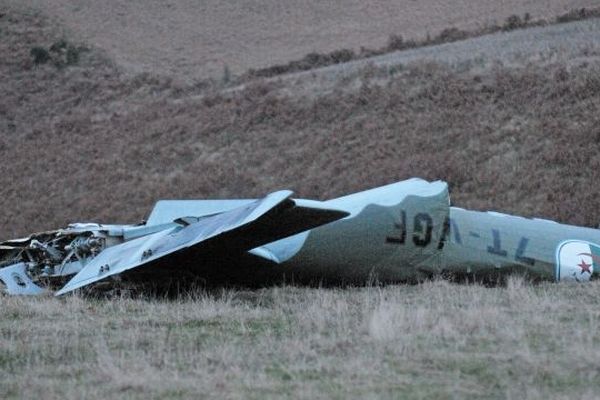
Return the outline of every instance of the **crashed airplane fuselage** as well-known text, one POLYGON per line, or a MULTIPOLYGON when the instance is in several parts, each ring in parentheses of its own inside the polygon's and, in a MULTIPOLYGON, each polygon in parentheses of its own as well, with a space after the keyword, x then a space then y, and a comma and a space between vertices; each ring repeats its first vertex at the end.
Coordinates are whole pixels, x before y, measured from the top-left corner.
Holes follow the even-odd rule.
POLYGON ((477 212, 451 207, 446 183, 413 179, 326 201, 292 199, 290 191, 275 192, 260 200, 159 200, 145 224, 132 225, 72 224, 67 228, 0 243, 0 280, 9 294, 41 294, 58 285, 57 296, 94 284, 119 281, 163 285, 198 279, 208 282, 239 283, 266 283, 283 279, 288 282, 335 282, 358 283, 376 279, 381 282, 417 281, 439 275, 485 278, 520 272, 536 280, 587 281, 592 277, 600 258, 600 231, 538 219, 529 219, 492 212, 477 212))

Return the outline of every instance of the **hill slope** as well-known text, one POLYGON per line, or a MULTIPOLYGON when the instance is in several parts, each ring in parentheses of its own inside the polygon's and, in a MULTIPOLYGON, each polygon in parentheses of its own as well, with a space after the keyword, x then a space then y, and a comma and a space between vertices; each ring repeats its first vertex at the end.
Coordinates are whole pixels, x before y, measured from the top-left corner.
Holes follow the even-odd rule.
POLYGON ((455 0, 449 3, 436 0, 371 0, 367 2, 358 0, 332 1, 306 0, 301 1, 249 0, 238 2, 179 0, 106 0, 101 2, 86 0, 4 0, 10 2, 32 6, 60 19, 78 39, 107 50, 111 58, 131 72, 156 72, 188 80, 202 79, 207 76, 221 77, 225 65, 234 73, 241 73, 250 68, 266 67, 299 58, 310 52, 326 52, 343 48, 358 49, 362 46, 376 48, 384 46, 390 34, 398 34, 412 38, 421 38, 429 34, 433 35, 450 26, 465 29, 474 29, 496 22, 501 23, 512 14, 522 15, 528 12, 534 18, 549 18, 575 8, 598 6, 598 0, 455 0))
MULTIPOLYGON (((3 172, 0 178, 0 236, 4 238, 62 225, 73 220, 135 221, 145 216, 157 198, 254 197, 282 187, 295 189, 299 196, 327 198, 414 176, 449 181, 455 205, 541 216, 576 224, 597 225, 600 201, 593 190, 600 174, 600 65, 598 48, 586 45, 552 49, 545 61, 504 66, 496 62, 467 63, 459 68, 441 62, 421 61, 365 67, 334 79, 324 92, 310 82, 306 73, 278 80, 252 82, 235 90, 221 91, 209 87, 186 85, 158 75, 124 73, 97 50, 81 51, 79 61, 70 65, 34 64, 30 52, 34 46, 50 47, 65 35, 61 26, 35 13, 25 13, 10 9, 0 20, 0 73, 9 79, 0 80, 0 156, 3 172), (569 57, 558 56, 568 50, 569 57)), ((591 33, 600 31, 599 20, 582 22, 591 33)))

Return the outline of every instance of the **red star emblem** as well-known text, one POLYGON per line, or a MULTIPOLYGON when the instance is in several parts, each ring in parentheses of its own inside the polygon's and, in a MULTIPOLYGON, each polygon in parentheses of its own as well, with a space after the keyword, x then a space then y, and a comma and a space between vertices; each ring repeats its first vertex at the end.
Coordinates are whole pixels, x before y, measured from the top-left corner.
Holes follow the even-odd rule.
POLYGON ((581 274, 585 273, 583 272, 587 272, 590 274, 592 273, 590 268, 592 265, 593 264, 588 264, 582 259, 580 264, 577 265, 581 268, 581 274))

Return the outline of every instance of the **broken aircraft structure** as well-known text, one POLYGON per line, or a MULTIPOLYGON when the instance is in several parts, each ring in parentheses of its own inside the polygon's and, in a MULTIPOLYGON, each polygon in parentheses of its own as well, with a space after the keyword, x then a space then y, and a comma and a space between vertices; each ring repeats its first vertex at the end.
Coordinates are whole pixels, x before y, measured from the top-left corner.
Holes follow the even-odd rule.
POLYGON ((533 279, 561 281, 589 281, 600 258, 600 230, 566 225, 542 219, 530 219, 493 212, 476 212, 450 206, 447 184, 441 181, 429 182, 416 178, 326 201, 294 199, 291 191, 279 191, 257 200, 165 200, 157 202, 146 223, 135 225, 108 225, 93 223, 74 223, 63 229, 33 234, 25 238, 0 242, 0 280, 7 294, 38 294, 51 292, 55 286, 59 296, 81 288, 118 281, 163 284, 200 278, 208 282, 216 276, 224 282, 264 282, 275 278, 289 281, 364 282, 375 277, 382 282, 416 281, 442 274, 477 277, 496 276, 520 271, 533 279))

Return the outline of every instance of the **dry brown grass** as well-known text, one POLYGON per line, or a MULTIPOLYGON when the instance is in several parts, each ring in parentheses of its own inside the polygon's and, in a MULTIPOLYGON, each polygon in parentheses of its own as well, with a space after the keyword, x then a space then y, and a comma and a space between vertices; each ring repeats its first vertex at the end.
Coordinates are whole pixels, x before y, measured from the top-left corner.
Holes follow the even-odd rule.
POLYGON ((234 74, 243 73, 248 69, 266 67, 298 59, 311 52, 326 53, 343 48, 359 50, 361 46, 376 49, 386 44, 389 34, 398 34, 410 39, 418 39, 433 35, 448 27, 473 30, 489 24, 502 23, 512 14, 521 15, 529 12, 532 18, 550 18, 576 8, 599 6, 597 0, 456 0, 449 2, 434 0, 371 0, 367 2, 356 0, 346 0, 342 3, 329 1, 311 0, 282 2, 278 0, 247 0, 242 3, 216 0, 169 0, 107 0, 100 2, 85 0, 4 0, 4 2, 30 5, 58 18, 72 30, 74 36, 106 50, 119 65, 131 72, 150 71, 186 79, 203 79, 209 76, 220 78, 226 64, 234 74))
MULTIPOLYGON (((83 55, 77 64, 58 69, 53 64, 34 65, 29 51, 35 46, 47 48, 65 36, 77 45, 77 40, 40 14, 0 9, 0 24, 0 140, 0 237, 7 238, 37 229, 52 228, 73 220, 130 221, 143 217, 157 198, 257 196, 282 187, 295 188, 301 196, 326 198, 416 175, 450 181, 455 204, 546 216, 573 223, 597 225, 599 204, 594 188, 600 173, 600 67, 594 49, 581 49, 581 58, 490 69, 457 68, 422 62, 390 68, 367 68, 332 85, 332 91, 292 95, 284 82, 258 82, 225 94, 210 86, 189 86, 155 74, 123 75, 97 48, 83 55)), ((179 397, 242 398, 286 397, 293 398, 595 398, 598 389, 599 284, 530 286, 515 278, 504 287, 491 288, 436 282, 407 286, 325 289, 281 287, 260 290, 198 293, 173 300, 150 298, 0 298, 0 398, 175 398, 179 397)))
POLYGON ((470 38, 479 37, 496 33, 528 28, 537 27, 596 18, 600 18, 600 7, 590 9, 583 8, 570 11, 549 20, 542 19, 532 20, 529 12, 523 16, 512 14, 501 24, 490 24, 473 31, 462 30, 455 27, 443 29, 433 37, 429 35, 421 40, 407 39, 401 35, 391 34, 386 46, 376 49, 361 48, 360 52, 355 52, 350 49, 340 49, 326 54, 316 53, 309 53, 301 59, 256 70, 251 68, 239 81, 254 79, 258 77, 270 77, 302 71, 311 70, 331 65, 347 63, 354 60, 371 59, 376 56, 446 43, 461 41, 470 38))
POLYGON ((0 398, 15 398, 273 398, 517 398, 522 399, 595 398, 599 387, 600 296, 599 284, 531 286, 514 277, 506 287, 488 288, 476 285, 456 285, 441 281, 412 286, 371 287, 356 289, 318 289, 279 287, 259 291, 203 293, 168 301, 161 299, 130 299, 94 300, 73 296, 62 299, 48 298, 3 298, 0 313, 0 398))
POLYGON ((331 91, 315 95, 287 95, 285 83, 257 81, 227 95, 205 87, 183 86, 169 79, 149 74, 125 77, 95 50, 84 54, 78 65, 60 69, 48 64, 34 67, 30 53, 31 46, 49 46, 63 36, 58 29, 41 16, 10 12, 0 20, 0 73, 8 78, 0 81, 0 158, 3 164, 0 179, 0 237, 7 238, 80 220, 133 222, 146 216, 154 201, 161 198, 204 198, 260 196, 269 191, 285 187, 295 189, 299 196, 328 198, 414 176, 449 181, 455 205, 554 218, 569 223, 597 226, 600 203, 593 189, 600 178, 599 130, 600 68, 597 55, 583 48, 578 63, 547 60, 544 64, 484 69, 455 69, 438 64, 418 62, 395 68, 365 68, 353 81, 339 80, 331 91))

